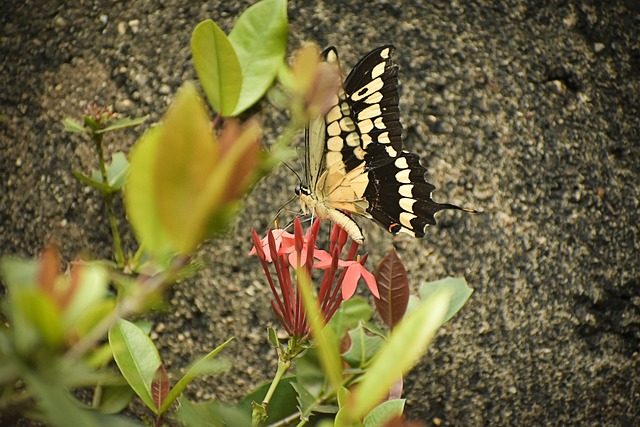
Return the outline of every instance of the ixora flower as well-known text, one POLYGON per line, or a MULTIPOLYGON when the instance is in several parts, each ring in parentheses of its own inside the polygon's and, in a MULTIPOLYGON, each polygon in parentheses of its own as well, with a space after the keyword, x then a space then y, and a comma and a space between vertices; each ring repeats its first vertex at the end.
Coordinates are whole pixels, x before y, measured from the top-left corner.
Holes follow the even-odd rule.
POLYGON ((298 289, 297 278, 293 281, 290 267, 303 269, 308 277, 312 277, 312 268, 324 270, 317 297, 320 309, 325 323, 329 321, 343 300, 350 298, 355 292, 359 279, 363 278, 373 295, 379 298, 379 292, 373 275, 363 267, 366 257, 355 257, 359 245, 352 241, 345 259, 341 260, 340 255, 347 242, 348 234, 335 224, 331 234, 328 252, 317 248, 316 243, 321 223, 317 219, 304 234, 300 222, 297 218, 294 222, 294 233, 292 234, 280 229, 269 230, 266 237, 261 240, 253 229, 252 234, 254 245, 249 254, 259 256, 274 298, 271 303, 274 313, 290 336, 305 337, 311 332, 298 289), (269 267, 272 262, 279 287, 275 282, 269 267), (337 277, 338 269, 342 270, 337 277))

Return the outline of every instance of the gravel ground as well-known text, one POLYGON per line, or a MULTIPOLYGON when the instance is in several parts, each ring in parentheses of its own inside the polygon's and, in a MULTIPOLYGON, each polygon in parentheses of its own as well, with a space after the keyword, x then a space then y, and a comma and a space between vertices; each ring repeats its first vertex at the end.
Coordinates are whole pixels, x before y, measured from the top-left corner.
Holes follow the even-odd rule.
MULTIPOLYGON (((429 425, 483 426, 586 425, 631 426, 640 424, 640 235, 638 221, 640 169, 640 5, 635 1, 449 1, 329 1, 290 3, 290 52, 306 39, 337 46, 347 68, 375 46, 393 42, 400 71, 402 119, 408 148, 420 154, 437 189, 433 198, 482 210, 478 215, 445 212, 423 240, 393 238, 373 225, 363 224, 370 256, 374 263, 394 244, 407 265, 415 288, 422 281, 462 275, 476 291, 465 309, 443 329, 422 362, 407 378, 408 415, 429 425)), ((188 43, 197 22, 213 17, 227 32, 250 1, 75 2, 63 4, 43 1, 3 1, 0 16, 0 247, 2 252, 34 257, 46 241, 57 241, 67 261, 82 252, 109 258, 112 241, 100 198, 74 180, 69 171, 95 167, 90 144, 62 131, 62 118, 79 117, 88 100, 111 103, 123 114, 159 119, 182 81, 195 78, 188 43)), ((197 381, 189 390, 190 397, 234 400, 275 371, 274 355, 265 339, 264 328, 274 321, 268 307, 269 295, 256 260, 245 257, 250 247, 250 228, 263 230, 292 193, 296 178, 283 167, 256 186, 229 237, 210 242, 199 252, 209 268, 170 291, 170 310, 153 314, 158 344, 171 371, 233 335, 234 370, 225 376, 197 381)), ((267 107, 260 113, 270 144, 284 124, 284 116, 267 107)), ((144 129, 122 133, 109 143, 108 151, 127 150, 144 129)))

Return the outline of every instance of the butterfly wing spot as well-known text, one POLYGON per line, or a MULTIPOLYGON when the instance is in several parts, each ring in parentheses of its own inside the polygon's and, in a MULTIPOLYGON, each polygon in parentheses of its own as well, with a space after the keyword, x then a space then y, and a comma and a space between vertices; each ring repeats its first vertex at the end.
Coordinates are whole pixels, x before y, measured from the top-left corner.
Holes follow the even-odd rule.
POLYGON ((378 104, 373 104, 361 111, 357 116, 358 121, 366 120, 381 116, 382 113, 380 109, 380 105, 378 104))
POLYGON ((411 183, 410 176, 411 170, 409 169, 405 169, 401 170, 395 174, 395 178, 397 182, 408 184, 411 183))
POLYGON ((361 135, 370 133, 374 128, 373 122, 369 119, 367 119, 358 122, 358 129, 361 135))
POLYGON ((331 123, 327 125, 327 134, 331 136, 339 136, 342 130, 341 129, 339 122, 336 121, 331 123))

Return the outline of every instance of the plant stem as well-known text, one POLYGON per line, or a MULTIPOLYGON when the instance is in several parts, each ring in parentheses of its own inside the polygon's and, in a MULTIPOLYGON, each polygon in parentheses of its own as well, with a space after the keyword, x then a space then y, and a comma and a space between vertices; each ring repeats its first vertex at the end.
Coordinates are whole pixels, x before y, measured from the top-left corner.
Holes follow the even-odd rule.
POLYGON ((252 426, 258 426, 267 419, 266 410, 273 395, 283 375, 291 366, 291 360, 279 357, 277 371, 263 400, 260 404, 256 404, 252 412, 252 426))
MULTIPOLYGON (((125 264, 125 260, 120 235, 113 205, 113 193, 103 191, 102 193, 107 208, 112 235, 114 243, 114 254, 118 267, 123 268, 125 264)), ((108 186, 108 179, 105 161, 102 141, 103 139, 103 135, 94 133, 93 137, 99 157, 99 165, 103 183, 108 186)))

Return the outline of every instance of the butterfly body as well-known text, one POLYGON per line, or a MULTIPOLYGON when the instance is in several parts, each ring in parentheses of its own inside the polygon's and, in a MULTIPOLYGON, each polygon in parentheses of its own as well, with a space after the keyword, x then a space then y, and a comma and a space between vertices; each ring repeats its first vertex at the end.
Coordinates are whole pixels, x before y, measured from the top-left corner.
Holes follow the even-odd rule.
MULTIPOLYGON (((436 223, 434 216, 438 211, 451 208, 460 209, 456 205, 435 203, 430 196, 435 187, 424 179, 426 171, 421 165, 418 156, 403 149, 401 137, 402 129, 399 118, 397 82, 397 66, 390 60, 394 47, 387 45, 373 50, 363 57, 348 75, 327 114, 310 121, 307 132, 306 167, 307 185, 295 188, 303 210, 320 218, 328 219, 343 227, 354 241, 361 243, 365 240, 362 231, 350 215, 362 216, 375 220, 393 234, 403 232, 418 237, 423 237, 426 226, 436 223)), ((337 52, 333 47, 324 52, 325 61, 338 63, 337 52)))

